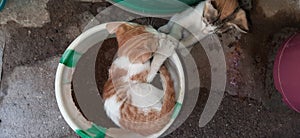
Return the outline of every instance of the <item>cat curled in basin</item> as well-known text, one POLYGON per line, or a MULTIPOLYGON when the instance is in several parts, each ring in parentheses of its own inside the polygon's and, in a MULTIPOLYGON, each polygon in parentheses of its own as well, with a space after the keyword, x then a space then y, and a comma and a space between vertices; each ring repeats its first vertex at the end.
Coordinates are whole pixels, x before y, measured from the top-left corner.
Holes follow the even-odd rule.
POLYGON ((240 32, 246 33, 249 29, 245 11, 241 9, 239 5, 238 0, 207 0, 201 2, 195 7, 191 7, 184 11, 180 13, 176 14, 170 19, 169 23, 159 28, 159 31, 170 35, 181 41, 182 44, 188 47, 193 45, 207 36, 214 33, 221 33, 233 28, 237 29, 240 32))
POLYGON ((113 62, 109 70, 109 77, 104 86, 103 92, 102 96, 104 100, 104 108, 109 118, 117 125, 124 129, 127 129, 140 134, 145 135, 153 134, 161 130, 170 120, 176 102, 175 97, 174 83, 168 70, 164 65, 159 66, 159 74, 162 84, 163 90, 161 90, 148 83, 148 78, 151 67, 152 57, 162 44, 159 39, 161 34, 151 27, 130 23, 109 23, 106 27, 110 33, 115 33, 118 43, 118 50, 116 59, 113 62))

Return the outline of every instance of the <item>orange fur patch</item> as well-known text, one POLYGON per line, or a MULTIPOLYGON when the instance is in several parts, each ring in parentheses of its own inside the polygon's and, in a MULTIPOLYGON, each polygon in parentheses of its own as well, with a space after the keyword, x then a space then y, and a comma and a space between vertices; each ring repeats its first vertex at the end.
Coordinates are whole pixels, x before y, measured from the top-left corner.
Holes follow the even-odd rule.
POLYGON ((130 78, 132 81, 136 81, 144 83, 147 81, 147 76, 149 72, 150 71, 146 70, 142 72, 133 76, 130 78))
POLYGON ((110 69, 109 76, 113 77, 111 78, 113 79, 117 79, 127 75, 128 71, 124 69, 119 68, 117 67, 113 64, 110 69))
POLYGON ((109 98, 115 94, 116 92, 112 82, 112 80, 110 77, 108 80, 104 85, 103 91, 102 98, 105 100, 109 98))
POLYGON ((117 30, 116 33, 117 40, 119 45, 119 48, 122 47, 125 42, 131 38, 135 36, 137 36, 144 33, 149 33, 145 30, 145 26, 139 25, 134 25, 123 23, 125 24, 120 25, 117 30))
POLYGON ((119 56, 127 56, 132 63, 144 63, 149 60, 152 56, 153 52, 155 52, 159 44, 158 40, 159 39, 155 37, 154 34, 149 33, 145 33, 138 36, 133 37, 130 39, 125 43, 124 43, 123 47, 119 48, 118 55, 119 56))

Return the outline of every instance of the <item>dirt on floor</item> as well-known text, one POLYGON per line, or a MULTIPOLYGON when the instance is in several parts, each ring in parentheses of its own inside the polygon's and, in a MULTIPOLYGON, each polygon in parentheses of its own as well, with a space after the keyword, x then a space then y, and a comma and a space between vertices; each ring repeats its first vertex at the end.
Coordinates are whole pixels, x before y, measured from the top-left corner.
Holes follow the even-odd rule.
MULTIPOLYGON (((203 49, 199 48, 193 48, 192 55, 196 58, 203 57, 203 62, 196 62, 199 69, 199 74, 208 77, 201 77, 201 82, 207 87, 201 89, 197 105, 193 112, 181 127, 166 137, 240 137, 300 137, 300 115, 294 111, 290 110, 281 100, 281 96, 274 88, 271 71, 274 57, 276 50, 287 37, 300 30, 300 13, 297 14, 284 11, 277 12, 275 16, 267 17, 263 14, 262 8, 258 4, 258 0, 253 1, 252 9, 248 11, 249 19, 251 24, 250 31, 246 34, 238 35, 234 32, 235 35, 220 35, 227 57, 228 66, 236 62, 230 61, 234 57, 238 57, 237 61, 240 64, 228 70, 229 82, 233 81, 235 85, 228 84, 227 92, 217 113, 209 124, 202 128, 198 127, 198 122, 204 106, 208 97, 208 89, 210 84, 209 69, 203 69, 203 66, 209 66, 207 59, 203 54, 203 49)), ((96 16, 98 7, 106 7, 111 4, 105 3, 82 3, 71 0, 50 0, 47 6, 50 14, 51 22, 40 28, 24 28, 13 22, 11 22, 4 26, 10 35, 10 40, 7 45, 4 52, 3 77, 8 76, 16 66, 34 64, 38 61, 44 60, 50 57, 62 54, 67 47, 81 32, 80 28, 81 24, 78 16, 85 11, 89 11, 96 16)), ((136 22, 155 25, 157 27, 163 24, 165 21, 147 19, 136 22)), ((104 49, 101 49, 101 57, 111 58, 109 53, 116 49, 104 49)), ((103 69, 98 75, 104 78, 108 77, 103 69)), ((99 68, 103 67, 107 68, 111 62, 104 62, 99 68)), ((5 82, 1 82, 3 87, 7 87, 5 82)))
POLYGON ((203 128, 197 127, 198 122, 194 121, 199 118, 208 94, 206 89, 202 89, 201 94, 199 98, 197 107, 187 121, 178 129, 167 137, 177 137, 181 136, 190 137, 275 137, 296 137, 300 136, 300 131, 297 129, 300 125, 300 115, 286 106, 281 100, 281 96, 274 87, 272 69, 275 56, 278 49, 286 39, 293 34, 300 31, 300 26, 299 22, 300 12, 293 12, 299 9, 292 9, 279 11, 274 16, 267 18, 263 13, 262 8, 258 4, 258 0, 253 1, 253 8, 248 12, 251 28, 247 34, 242 34, 241 39, 237 41, 239 35, 233 32, 228 32, 219 36, 223 44, 227 58, 228 74, 228 82, 232 82, 231 76, 236 83, 227 85, 228 94, 224 98, 221 106, 211 122, 203 128))

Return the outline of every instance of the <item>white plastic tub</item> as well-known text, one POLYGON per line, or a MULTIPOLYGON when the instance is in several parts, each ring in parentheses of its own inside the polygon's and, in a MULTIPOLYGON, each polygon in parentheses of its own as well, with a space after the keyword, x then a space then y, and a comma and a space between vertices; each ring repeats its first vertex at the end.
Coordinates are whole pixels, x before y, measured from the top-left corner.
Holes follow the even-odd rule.
MULTIPOLYGON (((106 29, 106 24, 101 24, 90 29, 86 31, 74 40, 64 53, 59 63, 56 75, 55 84, 55 90, 57 102, 62 115, 70 127, 80 136, 84 138, 97 137, 97 138, 112 137, 119 137, 126 138, 141 137, 140 135, 115 127, 109 127, 104 123, 96 124, 86 119, 76 106, 73 98, 72 97, 71 83, 73 78, 73 76, 77 63, 83 54, 96 44, 106 39, 111 36, 106 29)), ((185 91, 185 78, 183 70, 182 65, 176 53, 170 57, 169 62, 174 65, 174 69, 179 79, 178 84, 178 90, 176 93, 177 100, 172 117, 169 123, 162 130, 157 133, 148 137, 158 137, 164 133, 172 124, 179 113, 182 105, 185 91)), ((103 117, 107 118, 106 114, 99 114, 99 117, 103 117)))

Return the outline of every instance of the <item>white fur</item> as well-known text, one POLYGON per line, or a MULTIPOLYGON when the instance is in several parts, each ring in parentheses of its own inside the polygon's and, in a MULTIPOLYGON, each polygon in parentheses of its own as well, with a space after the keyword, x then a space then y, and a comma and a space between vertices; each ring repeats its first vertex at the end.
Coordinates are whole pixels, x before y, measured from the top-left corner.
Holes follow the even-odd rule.
POLYGON ((104 104, 104 108, 106 112, 106 113, 116 125, 120 126, 119 121, 121 117, 120 108, 123 103, 124 103, 125 99, 121 102, 117 102, 117 97, 118 96, 114 95, 113 96, 105 100, 104 104))
MULTIPOLYGON (((163 97, 161 97, 160 101, 156 102, 157 103, 146 108, 142 108, 142 111, 146 113, 146 114, 150 111, 152 110, 150 109, 154 110, 159 111, 157 112, 161 111, 163 102, 163 97)), ((167 84, 165 77, 161 74, 160 73, 160 78, 163 88, 164 89, 160 91, 163 93, 166 91, 166 82, 167 84)))
POLYGON ((123 56, 118 58, 112 63, 118 68, 120 68, 128 71, 127 75, 124 79, 126 80, 124 81, 129 81, 129 79, 133 76, 138 74, 150 68, 150 63, 149 61, 144 63, 145 64, 139 63, 137 64, 131 63, 128 57, 123 56))
POLYGON ((157 29, 156 31, 153 27, 149 26, 145 28, 147 32, 154 34, 158 34, 157 29))
POLYGON ((157 102, 155 105, 149 106, 151 107, 141 108, 141 109, 144 113, 146 115, 152 110, 159 112, 161 111, 162 107, 162 101, 157 102))
POLYGON ((150 107, 154 106, 157 103, 161 101, 164 95, 164 91, 159 89, 155 87, 151 84, 145 83, 139 83, 134 85, 128 90, 128 94, 132 95, 131 96, 131 101, 133 106, 134 105, 141 108, 150 107))

